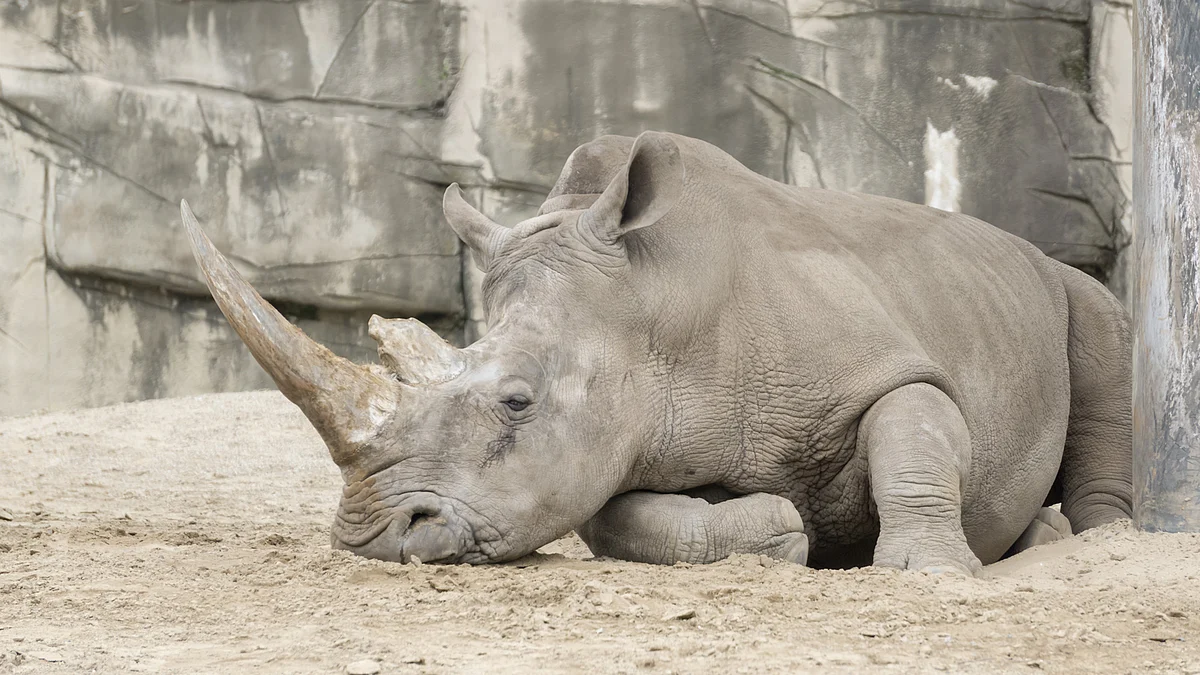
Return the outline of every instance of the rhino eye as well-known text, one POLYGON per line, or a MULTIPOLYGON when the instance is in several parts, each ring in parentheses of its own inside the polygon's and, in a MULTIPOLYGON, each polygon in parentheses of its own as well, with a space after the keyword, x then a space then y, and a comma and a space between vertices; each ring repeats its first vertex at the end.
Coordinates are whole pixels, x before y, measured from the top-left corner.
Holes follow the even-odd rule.
POLYGON ((525 410, 530 404, 529 400, 521 396, 515 396, 508 399, 503 402, 505 406, 514 412, 520 412, 525 410))

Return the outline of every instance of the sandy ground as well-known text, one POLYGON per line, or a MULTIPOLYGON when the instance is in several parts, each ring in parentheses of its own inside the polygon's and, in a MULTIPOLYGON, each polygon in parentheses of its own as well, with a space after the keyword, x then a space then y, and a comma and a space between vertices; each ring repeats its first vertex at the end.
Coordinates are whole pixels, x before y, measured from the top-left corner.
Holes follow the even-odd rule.
POLYGON ((344 672, 376 664, 384 672, 969 672, 1200 672, 1200 536, 1140 534, 1118 525, 1033 550, 987 569, 986 579, 947 578, 887 570, 819 571, 745 556, 709 566, 665 567, 592 560, 577 538, 564 539, 513 565, 489 567, 402 566, 359 559, 329 549, 328 528, 341 482, 321 443, 300 414, 275 391, 160 401, 0 421, 0 672, 344 672))

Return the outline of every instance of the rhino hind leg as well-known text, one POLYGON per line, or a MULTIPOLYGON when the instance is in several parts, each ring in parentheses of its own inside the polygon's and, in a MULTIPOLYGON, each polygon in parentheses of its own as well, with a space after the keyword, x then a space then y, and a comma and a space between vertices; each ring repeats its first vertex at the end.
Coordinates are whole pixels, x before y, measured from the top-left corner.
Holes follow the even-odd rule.
POLYGON ((878 515, 880 529, 873 560, 875 566, 936 572, 952 572, 976 576, 982 569, 981 562, 969 547, 962 525, 962 502, 965 482, 970 470, 971 450, 970 437, 965 421, 957 407, 945 393, 930 384, 916 383, 903 386, 883 396, 864 415, 859 426, 858 449, 866 455, 872 496, 878 515))
POLYGON ((1042 507, 1035 518, 1008 551, 1004 557, 1011 556, 1033 547, 1058 541, 1072 536, 1072 526, 1069 520, 1058 510, 1048 507, 1042 507))
POLYGON ((765 493, 757 493, 725 499, 721 494, 717 503, 703 497, 642 491, 633 491, 613 497, 592 519, 576 530, 593 554, 637 562, 669 565, 679 562, 698 564, 715 562, 735 554, 757 554, 801 564, 807 562, 808 544, 803 521, 794 505, 785 498, 765 493))
POLYGON ((1132 351, 1130 331, 1124 308, 1101 284, 1082 272, 1059 263, 1058 268, 1067 293, 1069 313, 1068 354, 1070 373, 1071 403, 1064 454, 1056 484, 1061 488, 1062 513, 1069 521, 1075 533, 1120 519, 1132 517, 1132 418, 1131 403, 1132 351))

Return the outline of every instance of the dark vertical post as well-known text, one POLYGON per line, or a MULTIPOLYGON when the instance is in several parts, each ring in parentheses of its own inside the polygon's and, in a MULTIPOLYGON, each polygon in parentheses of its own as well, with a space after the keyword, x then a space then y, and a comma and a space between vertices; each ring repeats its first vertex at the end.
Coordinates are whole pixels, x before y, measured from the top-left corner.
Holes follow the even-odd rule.
POLYGON ((1134 390, 1133 394, 1134 518, 1137 528, 1152 531, 1200 531, 1200 2, 1196 0, 1138 0, 1136 8, 1135 55, 1133 296, 1134 314, 1134 390))

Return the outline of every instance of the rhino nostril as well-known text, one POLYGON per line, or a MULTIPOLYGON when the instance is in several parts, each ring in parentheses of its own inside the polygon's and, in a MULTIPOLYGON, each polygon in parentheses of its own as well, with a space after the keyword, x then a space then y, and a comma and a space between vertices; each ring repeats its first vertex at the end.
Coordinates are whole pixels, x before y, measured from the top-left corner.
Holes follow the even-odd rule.
POLYGON ((432 514, 416 513, 411 518, 407 530, 410 532, 416 529, 420 525, 427 522, 430 522, 433 518, 432 514))
POLYGON ((460 553, 460 544, 454 530, 440 514, 422 513, 413 513, 406 529, 401 537, 401 561, 407 561, 414 556, 425 562, 447 561, 460 553))

